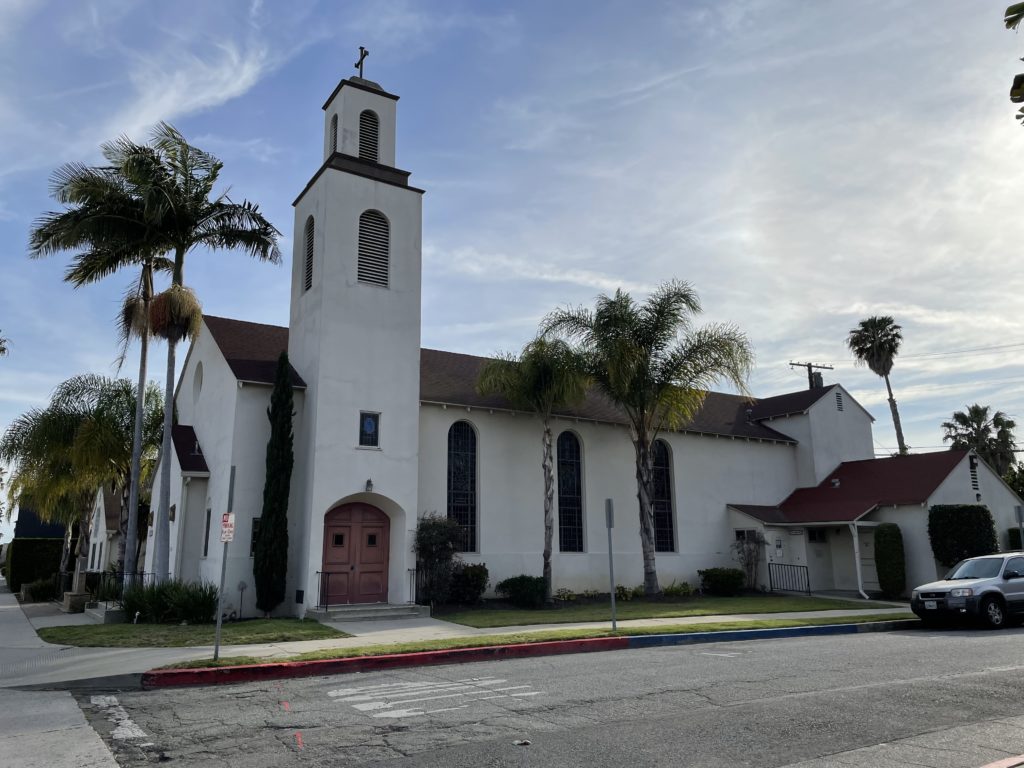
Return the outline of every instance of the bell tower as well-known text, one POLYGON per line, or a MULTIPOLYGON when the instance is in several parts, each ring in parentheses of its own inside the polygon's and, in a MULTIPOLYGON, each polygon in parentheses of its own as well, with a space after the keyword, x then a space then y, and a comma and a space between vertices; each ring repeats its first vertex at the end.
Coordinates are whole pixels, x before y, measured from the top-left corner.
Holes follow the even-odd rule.
POLYGON ((324 103, 323 162, 294 203, 295 213, 289 337, 289 360, 308 385, 304 406, 295 423, 296 466, 293 481, 292 509, 304 520, 302 564, 308 606, 315 605, 323 573, 340 556, 325 538, 325 515, 336 521, 344 505, 359 504, 381 510, 389 520, 391 536, 372 537, 372 547, 386 541, 386 582, 383 589, 389 603, 408 600, 409 530, 415 526, 418 491, 418 458, 422 192, 409 184, 409 173, 395 167, 396 111, 398 97, 362 76, 343 79, 324 103))

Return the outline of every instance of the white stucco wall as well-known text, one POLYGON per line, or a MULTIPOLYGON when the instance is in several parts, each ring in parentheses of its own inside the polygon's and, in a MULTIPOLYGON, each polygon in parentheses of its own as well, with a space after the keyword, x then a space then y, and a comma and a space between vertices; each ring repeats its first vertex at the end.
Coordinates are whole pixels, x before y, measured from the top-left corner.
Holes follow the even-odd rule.
POLYGON ((359 119, 362 112, 367 109, 374 111, 379 119, 379 155, 378 162, 391 167, 395 166, 396 101, 346 84, 324 108, 324 161, 330 156, 330 130, 333 116, 338 115, 338 127, 337 150, 345 154, 358 157, 359 153, 359 119))
MULTIPOLYGON (((419 498, 418 513, 447 513, 446 463, 448 430, 455 421, 467 420, 477 431, 479 552, 462 556, 465 561, 487 563, 492 585, 509 576, 541 573, 543 540, 543 486, 540 421, 534 416, 424 404, 421 409, 419 498)), ((729 548, 734 538, 733 525, 725 507, 729 503, 774 504, 792 489, 795 478, 793 446, 670 434, 663 436, 671 448, 677 552, 657 554, 658 578, 664 586, 675 580, 697 584, 697 569, 736 565, 729 548)), ((632 587, 644 580, 640 548, 633 449, 625 427, 572 420, 553 421, 554 438, 567 428, 577 433, 582 445, 586 552, 558 553, 557 530, 552 563, 554 588, 607 590, 608 580, 604 500, 612 497, 616 512, 613 544, 617 582, 632 587)))
POLYGON ((797 482, 800 487, 815 486, 827 477, 841 462, 874 458, 871 417, 841 385, 834 385, 804 413, 764 420, 764 424, 798 441, 797 451, 797 482), (843 410, 837 408, 836 391, 842 396, 843 410))
MULTIPOLYGON (((302 467, 296 499, 308 524, 304 545, 306 605, 315 604, 322 557, 324 514, 341 503, 360 499, 368 480, 373 480, 375 504, 390 518, 389 602, 405 602, 409 597, 407 569, 413 567, 407 534, 417 506, 421 255, 421 196, 418 191, 327 168, 295 205, 295 253, 303 253, 306 220, 312 215, 315 221, 313 287, 305 291, 303 258, 293 260, 289 356, 308 385, 307 397, 310 404, 296 430, 296 455, 302 467), (378 210, 388 219, 390 232, 389 284, 386 288, 357 282, 358 217, 366 210, 378 210), (358 447, 359 412, 380 412, 380 447, 358 447)), ((358 155, 358 115, 362 109, 373 108, 381 118, 380 145, 381 163, 394 164, 394 100, 354 88, 343 87, 331 106, 342 103, 340 150, 358 155)), ((324 117, 329 127, 330 107, 324 117)))

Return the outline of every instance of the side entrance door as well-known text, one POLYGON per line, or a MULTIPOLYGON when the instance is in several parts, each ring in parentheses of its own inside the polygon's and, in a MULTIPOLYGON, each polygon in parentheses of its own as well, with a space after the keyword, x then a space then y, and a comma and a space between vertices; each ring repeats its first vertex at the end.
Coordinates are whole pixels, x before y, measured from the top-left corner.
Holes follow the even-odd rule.
POLYGON ((389 519, 381 510, 367 504, 355 503, 335 508, 325 515, 323 565, 320 588, 323 604, 330 605, 387 602, 388 582, 389 519))

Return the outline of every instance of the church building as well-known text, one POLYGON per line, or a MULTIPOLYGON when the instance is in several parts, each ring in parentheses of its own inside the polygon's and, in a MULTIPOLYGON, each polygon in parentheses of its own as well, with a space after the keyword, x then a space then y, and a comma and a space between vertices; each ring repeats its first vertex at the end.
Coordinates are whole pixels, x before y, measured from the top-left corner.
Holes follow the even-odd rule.
MULTIPOLYGON (((251 550, 261 510, 270 397, 278 355, 286 349, 293 367, 295 458, 290 497, 287 599, 277 613, 301 616, 315 608, 356 603, 404 604, 415 599, 414 533, 420 516, 446 514, 463 529, 462 560, 487 564, 492 585, 509 576, 542 573, 543 487, 540 420, 495 396, 479 396, 474 385, 485 358, 421 348, 421 190, 396 166, 396 96, 361 76, 342 80, 324 104, 323 163, 296 198, 289 323, 287 328, 206 315, 190 346, 175 393, 178 420, 173 432, 169 557, 173 577, 218 583, 222 567, 221 515, 235 514, 236 533, 226 549, 226 600, 235 616, 255 616, 251 550)), ((801 568, 810 589, 875 590, 870 532, 880 521, 891 520, 919 538, 929 503, 986 503, 1004 537, 1018 498, 974 454, 949 452, 874 460, 871 415, 839 385, 823 386, 760 400, 709 392, 697 417, 682 429, 662 434, 656 445, 656 562, 660 581, 698 583, 698 569, 735 565, 733 544, 757 533, 766 538, 762 583, 769 585, 773 563, 801 568)), ((554 420, 557 477, 553 588, 608 591, 608 561, 605 500, 612 499, 616 512, 612 543, 617 581, 631 587, 643 581, 633 450, 624 413, 595 392, 582 405, 559 412, 554 420)), ((936 574, 927 539, 908 545, 908 580, 936 574)), ((153 530, 150 526, 145 570, 152 571, 153 530)))

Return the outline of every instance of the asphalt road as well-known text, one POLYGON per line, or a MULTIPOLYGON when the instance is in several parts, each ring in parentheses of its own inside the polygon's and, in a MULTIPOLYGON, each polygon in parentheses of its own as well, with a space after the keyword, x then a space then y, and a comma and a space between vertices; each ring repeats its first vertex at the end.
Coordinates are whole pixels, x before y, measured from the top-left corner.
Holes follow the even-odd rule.
POLYGON ((267 767, 312 766, 545 766, 598 768, 628 766, 798 766, 805 768, 840 766, 975 766, 1024 752, 1024 629, 997 632, 974 630, 920 631, 704 645, 456 665, 233 686, 79 696, 83 712, 123 765, 267 767))

